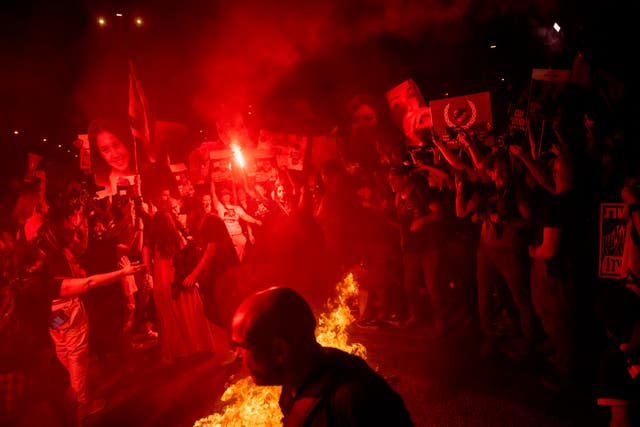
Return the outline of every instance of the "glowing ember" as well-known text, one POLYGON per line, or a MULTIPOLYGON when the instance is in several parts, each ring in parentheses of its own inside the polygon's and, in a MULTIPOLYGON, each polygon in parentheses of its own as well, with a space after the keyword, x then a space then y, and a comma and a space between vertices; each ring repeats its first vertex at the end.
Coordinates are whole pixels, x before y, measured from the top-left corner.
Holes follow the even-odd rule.
MULTIPOLYGON (((194 423, 194 427, 242 427, 246 426, 261 427, 282 426, 282 415, 278 403, 281 387, 257 386, 249 376, 238 381, 227 388, 221 397, 221 402, 228 402, 227 407, 220 413, 215 413, 199 420, 194 423)), ((318 342, 324 346, 336 348, 366 358, 366 348, 361 344, 352 344, 348 343, 347 327, 354 321, 349 305, 350 301, 358 295, 358 285, 351 272, 336 286, 337 298, 328 302, 325 309, 330 313, 320 315, 316 332, 318 342)))

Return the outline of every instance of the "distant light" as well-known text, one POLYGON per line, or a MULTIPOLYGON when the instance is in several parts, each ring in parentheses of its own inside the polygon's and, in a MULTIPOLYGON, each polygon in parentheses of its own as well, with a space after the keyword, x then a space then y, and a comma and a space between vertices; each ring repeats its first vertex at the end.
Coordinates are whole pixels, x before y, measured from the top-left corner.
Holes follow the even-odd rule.
POLYGON ((58 144, 58 148, 62 148, 62 145, 60 144, 58 144))
POLYGON ((67 152, 70 153, 71 153, 71 150, 68 149, 67 152))
POLYGON ((252 115, 252 112, 250 111, 249 110, 248 115, 252 115))
POLYGON ((490 49, 494 49, 498 46, 494 44, 493 44, 491 46, 490 44, 490 49))
POLYGON ((123 14, 121 13, 116 13, 116 16, 119 17, 123 17, 123 14))
POLYGON ((42 140, 43 142, 47 142, 47 138, 43 138, 42 140))
POLYGON ((13 133, 15 135, 19 135, 20 131, 19 133, 19 130, 14 130, 13 133))
POLYGON ((77 158, 78 158, 78 154, 75 154, 74 157, 77 158))
POLYGON ((445 97, 450 95, 448 94, 450 93, 444 93, 443 96, 445 96, 445 97))
POLYGON ((561 28, 559 24, 556 22, 554 22, 553 27, 556 31, 556 32, 560 32, 561 28))
POLYGON ((99 17, 97 20, 97 21, 100 26, 104 26, 106 25, 106 21, 103 17, 99 17))
POLYGON ((506 80, 503 78, 499 79, 504 82, 506 80))
POLYGON ((139 17, 135 19, 135 24, 138 26, 142 26, 143 22, 142 18, 139 17))

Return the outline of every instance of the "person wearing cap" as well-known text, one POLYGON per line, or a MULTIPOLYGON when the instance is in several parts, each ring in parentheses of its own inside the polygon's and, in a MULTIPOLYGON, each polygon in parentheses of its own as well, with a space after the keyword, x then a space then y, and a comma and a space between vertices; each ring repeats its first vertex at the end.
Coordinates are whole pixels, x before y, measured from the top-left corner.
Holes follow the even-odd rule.
POLYGON ((401 397, 380 374, 374 371, 362 358, 334 348, 324 347, 318 343, 315 337, 316 320, 311 308, 303 297, 291 288, 273 287, 252 294, 242 302, 235 312, 232 323, 232 339, 237 348, 237 353, 257 385, 282 386, 279 404, 283 414, 284 427, 307 426, 372 426, 377 425, 401 427, 414 425, 401 397))

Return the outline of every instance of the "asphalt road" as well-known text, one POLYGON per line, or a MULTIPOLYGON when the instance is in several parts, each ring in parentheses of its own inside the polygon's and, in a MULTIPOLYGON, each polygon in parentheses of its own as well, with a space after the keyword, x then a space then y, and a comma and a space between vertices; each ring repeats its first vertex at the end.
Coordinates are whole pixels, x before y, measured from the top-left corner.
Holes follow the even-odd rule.
MULTIPOLYGON (((364 344, 367 349, 367 359, 370 365, 383 375, 403 397, 416 426, 607 426, 606 414, 588 397, 577 398, 552 391, 542 386, 537 375, 524 365, 499 356, 491 361, 483 361, 478 355, 476 338, 453 333, 441 339, 430 338, 427 331, 419 329, 408 330, 390 327, 379 330, 351 328, 350 340, 364 344)), ((160 364, 157 345, 137 351, 126 365, 93 367, 91 382, 97 385, 95 393, 107 399, 108 405, 104 411, 85 420, 85 425, 93 427, 113 426, 160 427, 166 426, 191 427, 196 420, 225 408, 220 398, 226 387, 246 375, 239 361, 225 367, 209 356, 196 356, 167 367, 160 364)))

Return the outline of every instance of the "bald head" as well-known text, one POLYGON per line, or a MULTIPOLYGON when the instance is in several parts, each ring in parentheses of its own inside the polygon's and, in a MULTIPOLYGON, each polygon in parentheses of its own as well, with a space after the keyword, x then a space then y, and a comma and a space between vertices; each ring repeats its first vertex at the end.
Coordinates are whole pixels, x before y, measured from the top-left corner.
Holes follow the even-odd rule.
POLYGON ((301 295, 292 289, 281 287, 273 287, 253 294, 243 301, 234 314, 232 328, 232 337, 235 343, 242 346, 253 346, 277 338, 281 338, 292 342, 301 343, 311 340, 315 340, 315 332, 316 320, 311 308, 301 295))

